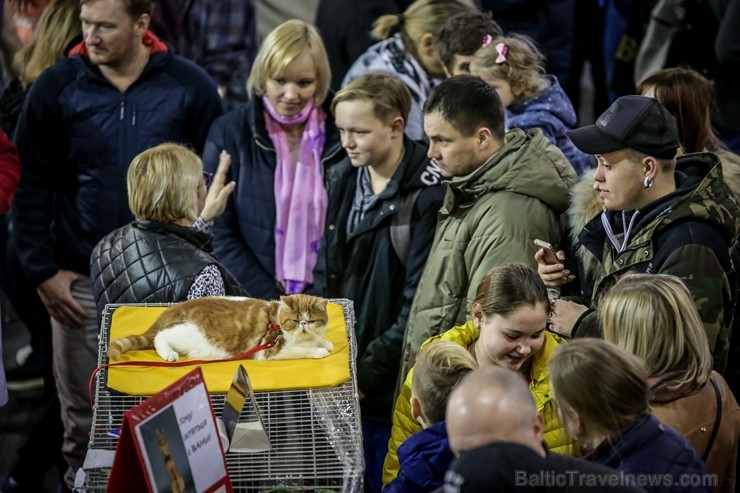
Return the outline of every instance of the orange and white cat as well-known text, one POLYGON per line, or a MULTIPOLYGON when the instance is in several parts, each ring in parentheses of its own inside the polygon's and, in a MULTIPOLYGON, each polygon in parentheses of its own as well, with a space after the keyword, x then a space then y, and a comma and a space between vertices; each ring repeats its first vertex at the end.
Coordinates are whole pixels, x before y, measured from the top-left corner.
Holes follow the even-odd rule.
POLYGON ((199 359, 225 359, 241 354, 266 343, 275 342, 274 346, 251 354, 250 359, 261 360, 324 358, 333 350, 333 344, 323 338, 328 324, 327 300, 309 295, 298 294, 281 297, 279 301, 268 301, 250 298, 228 297, 207 297, 190 300, 168 307, 145 333, 117 339, 109 343, 108 354, 110 360, 118 360, 122 354, 128 351, 142 349, 155 349, 161 358, 170 362, 178 361, 180 356, 199 359), (268 328, 270 324, 280 325, 278 330, 268 328))

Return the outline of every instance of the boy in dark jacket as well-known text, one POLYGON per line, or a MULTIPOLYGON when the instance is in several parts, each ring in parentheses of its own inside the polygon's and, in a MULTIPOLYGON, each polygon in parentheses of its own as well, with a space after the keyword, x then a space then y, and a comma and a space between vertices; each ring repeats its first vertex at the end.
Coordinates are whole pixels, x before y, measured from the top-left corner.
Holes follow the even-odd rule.
POLYGON ((426 156, 426 148, 404 136, 405 121, 409 111, 411 97, 405 85, 393 76, 379 73, 369 73, 359 77, 336 95, 331 105, 343 145, 349 155, 328 171, 328 206, 324 238, 315 269, 313 293, 328 297, 340 297, 355 300, 357 349, 357 376, 360 393, 365 450, 366 478, 374 491, 380 491, 380 473, 390 434, 390 422, 394 385, 398 377, 403 334, 414 293, 433 239, 436 217, 443 196, 438 169, 426 156))

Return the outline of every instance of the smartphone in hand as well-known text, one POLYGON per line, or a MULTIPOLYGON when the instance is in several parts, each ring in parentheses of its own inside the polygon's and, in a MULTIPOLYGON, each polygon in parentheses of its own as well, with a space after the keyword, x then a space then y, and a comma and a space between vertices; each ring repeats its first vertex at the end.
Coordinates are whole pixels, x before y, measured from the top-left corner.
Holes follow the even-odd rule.
POLYGON ((535 239, 534 244, 539 248, 544 249, 545 254, 544 259, 547 264, 556 264, 560 263, 556 255, 556 252, 553 246, 548 242, 539 239, 535 239))

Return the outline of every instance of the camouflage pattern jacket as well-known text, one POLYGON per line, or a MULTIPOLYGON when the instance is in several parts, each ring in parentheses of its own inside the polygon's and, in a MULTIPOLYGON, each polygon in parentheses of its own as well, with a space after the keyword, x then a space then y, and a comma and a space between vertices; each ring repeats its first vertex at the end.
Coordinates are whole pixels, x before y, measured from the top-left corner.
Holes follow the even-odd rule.
MULTIPOLYGON (((692 294, 705 327, 717 370, 722 372, 726 365, 733 309, 737 292, 737 278, 729 250, 736 240, 740 229, 740 207, 724 181, 718 156, 711 153, 698 153, 679 157, 676 167, 676 191, 637 211, 604 211, 587 221, 577 237, 577 248, 581 281, 581 294, 595 310, 601 296, 625 273, 657 273, 674 275, 682 279, 692 294), (616 234, 623 233, 622 224, 630 222, 632 215, 639 214, 626 248, 619 254, 607 236, 600 215, 607 214, 616 234)), ((585 312, 573 329, 573 337, 593 336, 600 337, 601 332, 595 311, 585 312)), ((577 209, 569 212, 570 227, 577 227, 594 208, 586 201, 577 199, 584 192, 576 190, 573 205, 584 206, 580 218, 577 209)), ((593 181, 579 183, 590 188, 593 181)))

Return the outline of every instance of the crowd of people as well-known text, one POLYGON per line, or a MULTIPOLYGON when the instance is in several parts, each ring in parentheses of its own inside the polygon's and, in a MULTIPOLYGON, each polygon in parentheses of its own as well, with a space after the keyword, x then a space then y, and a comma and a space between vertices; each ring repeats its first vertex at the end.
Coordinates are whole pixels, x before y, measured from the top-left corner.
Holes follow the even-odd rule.
MULTIPOLYGON (((740 163, 731 122, 715 111, 712 74, 687 67, 660 66, 625 95, 614 94, 594 123, 578 126, 564 65, 540 15, 537 28, 511 21, 536 6, 514 5, 509 13, 468 0, 417 0, 413 2, 365 2, 353 21, 356 44, 346 46, 328 18, 321 19, 322 31, 300 19, 285 20, 257 44, 250 7, 210 9, 204 3, 148 0, 50 0, 30 42, 18 55, 18 78, 7 86, 0 108, 0 212, 10 211, 3 288, 32 334, 33 357, 43 369, 45 408, 0 488, 3 493, 44 491, 40 471, 59 468, 61 491, 72 487, 85 458, 92 420, 88 381, 97 364, 101 315, 107 304, 181 301, 207 296, 248 296, 266 299, 300 293, 354 300, 356 367, 367 492, 508 491, 520 488, 565 491, 735 491, 740 429, 740 342, 736 334, 740 219, 740 163), (216 32, 227 24, 228 41, 218 46, 216 32), (541 472, 555 475, 551 486, 541 472)), ((726 66, 732 63, 718 44, 716 57, 726 66)), ((0 366, 0 404, 8 389, 0 366)), ((732 6, 718 20, 740 16, 732 6)))

